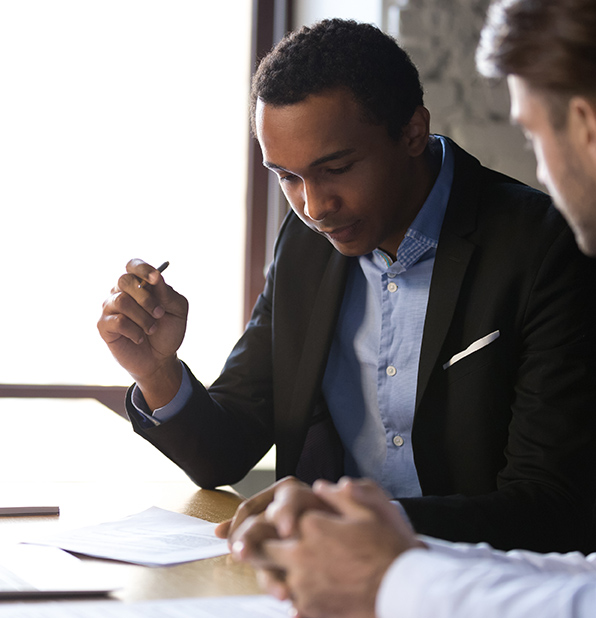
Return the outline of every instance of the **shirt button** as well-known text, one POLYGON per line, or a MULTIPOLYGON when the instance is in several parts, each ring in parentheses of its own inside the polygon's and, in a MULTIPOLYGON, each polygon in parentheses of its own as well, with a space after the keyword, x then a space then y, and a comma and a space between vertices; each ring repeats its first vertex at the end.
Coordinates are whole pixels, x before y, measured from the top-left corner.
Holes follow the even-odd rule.
POLYGON ((398 287, 394 282, 390 282, 387 287, 388 291, 392 293, 397 291, 398 287))
POLYGON ((388 272, 387 275, 390 278, 395 278, 397 276, 396 273, 392 272, 388 272))
POLYGON ((390 366, 387 367, 386 371, 387 375, 391 377, 396 375, 397 371, 395 367, 390 365, 390 366))
POLYGON ((401 436, 397 435, 393 438, 393 443, 396 447, 400 447, 404 444, 404 440, 401 436))

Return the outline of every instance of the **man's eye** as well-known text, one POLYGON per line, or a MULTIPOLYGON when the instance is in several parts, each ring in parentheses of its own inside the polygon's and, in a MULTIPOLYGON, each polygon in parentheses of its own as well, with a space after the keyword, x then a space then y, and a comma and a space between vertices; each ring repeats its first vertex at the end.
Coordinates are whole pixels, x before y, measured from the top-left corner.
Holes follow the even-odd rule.
POLYGON ((328 168, 327 172, 333 175, 338 175, 343 174, 347 172, 352 168, 353 164, 354 163, 351 163, 347 165, 340 168, 328 168))
POLYGON ((279 181, 289 183, 295 181, 297 178, 297 176, 289 174, 284 176, 279 176, 279 181))

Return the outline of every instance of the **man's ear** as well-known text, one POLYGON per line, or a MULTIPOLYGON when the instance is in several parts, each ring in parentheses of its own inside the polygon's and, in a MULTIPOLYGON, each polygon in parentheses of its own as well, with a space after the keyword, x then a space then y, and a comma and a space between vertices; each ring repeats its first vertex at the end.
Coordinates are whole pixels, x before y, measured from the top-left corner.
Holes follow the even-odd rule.
POLYGON ((573 141, 594 163, 596 170, 596 100, 580 96, 574 96, 569 103, 569 107, 568 124, 573 141))
POLYGON ((423 106, 418 106, 414 112, 410 120, 403 130, 403 136, 407 141, 410 156, 415 157, 421 155, 425 150, 428 142, 430 130, 430 112, 423 106))

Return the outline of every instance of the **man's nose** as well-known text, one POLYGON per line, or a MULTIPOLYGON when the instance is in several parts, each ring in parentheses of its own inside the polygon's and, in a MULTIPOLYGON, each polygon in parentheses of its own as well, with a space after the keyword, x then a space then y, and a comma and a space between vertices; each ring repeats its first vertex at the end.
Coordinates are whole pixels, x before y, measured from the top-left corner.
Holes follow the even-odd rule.
POLYGON ((544 163, 538 160, 537 163, 536 171, 536 175, 538 180, 542 185, 546 187, 547 185, 547 176, 546 171, 544 165, 544 163))
POLYGON ((322 221, 331 214, 335 212, 339 209, 339 201, 333 196, 324 191, 321 187, 317 187, 315 183, 311 184, 304 183, 304 215, 313 221, 319 222, 322 221))

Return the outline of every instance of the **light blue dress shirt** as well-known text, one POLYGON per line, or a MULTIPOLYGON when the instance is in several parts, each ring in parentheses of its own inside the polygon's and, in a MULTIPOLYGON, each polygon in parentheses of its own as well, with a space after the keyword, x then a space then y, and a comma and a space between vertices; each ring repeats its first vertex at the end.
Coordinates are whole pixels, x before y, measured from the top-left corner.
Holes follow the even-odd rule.
POLYGON ((352 261, 338 321, 322 386, 325 399, 345 449, 345 474, 372 478, 394 498, 415 497, 422 495, 414 462, 411 435, 415 406, 418 370, 423 330, 436 249, 453 179, 453 155, 447 142, 439 137, 443 151, 441 169, 432 190, 398 248, 395 262, 380 249, 352 261))
MULTIPOLYGON (((422 495, 414 462, 411 440, 421 343, 436 248, 453 180, 453 156, 449 144, 438 135, 442 147, 441 168, 432 190, 399 247, 395 262, 380 249, 354 260, 350 271, 322 386, 324 395, 334 422, 345 448, 345 474, 373 478, 394 498, 414 497, 422 495)), ((147 426, 157 425, 173 417, 189 399, 192 389, 187 370, 183 366, 183 381, 177 396, 166 406, 149 414, 138 387, 133 390, 133 404, 147 426)))

